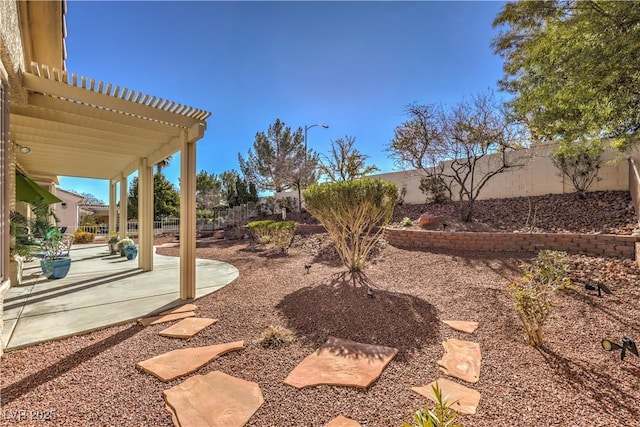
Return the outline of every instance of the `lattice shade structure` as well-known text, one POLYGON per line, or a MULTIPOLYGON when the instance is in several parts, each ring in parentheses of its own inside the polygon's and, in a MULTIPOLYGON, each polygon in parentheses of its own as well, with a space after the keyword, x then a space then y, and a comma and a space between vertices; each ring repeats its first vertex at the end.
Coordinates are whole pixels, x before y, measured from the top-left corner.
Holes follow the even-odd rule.
POLYGON ((126 176, 136 170, 139 158, 147 158, 148 164, 154 164, 180 150, 180 132, 187 131, 189 140, 199 139, 204 133, 209 112, 160 98, 74 74, 32 62, 30 72, 24 73, 22 86, 28 93, 27 105, 10 105, 11 136, 16 142, 30 147, 32 151, 28 154, 17 153, 18 164, 35 176, 69 176, 115 180, 122 175, 126 176))

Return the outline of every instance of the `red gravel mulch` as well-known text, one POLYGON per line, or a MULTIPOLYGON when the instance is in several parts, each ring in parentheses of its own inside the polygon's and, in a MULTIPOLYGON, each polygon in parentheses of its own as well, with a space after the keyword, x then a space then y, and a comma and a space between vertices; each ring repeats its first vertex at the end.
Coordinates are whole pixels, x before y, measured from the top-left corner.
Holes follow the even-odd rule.
MULTIPOLYGON (((545 330, 545 348, 538 350, 528 346, 506 287, 519 274, 516 266, 528 257, 521 254, 473 252, 464 253, 410 251, 382 245, 366 271, 375 288, 375 298, 368 299, 363 288, 353 288, 335 279, 342 270, 325 233, 296 238, 287 256, 270 250, 250 251, 248 241, 219 241, 197 249, 197 256, 230 262, 240 270, 240 277, 227 287, 198 301, 197 315, 221 319, 188 342, 158 336, 167 324, 143 328, 133 323, 117 326, 80 336, 6 353, 2 360, 1 388, 3 425, 12 425, 22 410, 27 418, 18 425, 42 425, 36 416, 54 415, 47 425, 84 426, 171 426, 171 420, 163 405, 162 391, 181 382, 163 383, 135 368, 136 362, 174 349, 246 339, 246 350, 222 356, 196 373, 203 374, 214 370, 259 383, 266 401, 247 425, 256 426, 320 426, 342 413, 366 426, 398 426, 428 401, 408 388, 428 384, 442 375, 436 363, 443 355, 442 340, 457 338, 479 342, 483 358, 479 383, 470 386, 482 394, 477 415, 459 417, 466 426, 640 426, 640 359, 631 354, 622 362, 618 354, 603 351, 599 343, 605 337, 618 341, 623 333, 640 341, 640 271, 634 262, 571 255, 571 275, 577 282, 575 290, 558 293, 557 304, 545 330), (399 348, 399 353, 369 390, 323 386, 300 390, 283 384, 284 377, 303 359, 330 336, 399 348), (296 334, 296 341, 280 349, 263 349, 256 341, 268 324, 287 326, 296 334), (480 328, 472 335, 456 332, 440 322, 449 319, 480 321, 480 328), (584 282, 594 280, 607 284, 614 293, 601 298, 584 292, 584 282), (305 264, 312 264, 306 275, 305 264)), ((160 248, 161 254, 178 255, 179 248, 160 248)))

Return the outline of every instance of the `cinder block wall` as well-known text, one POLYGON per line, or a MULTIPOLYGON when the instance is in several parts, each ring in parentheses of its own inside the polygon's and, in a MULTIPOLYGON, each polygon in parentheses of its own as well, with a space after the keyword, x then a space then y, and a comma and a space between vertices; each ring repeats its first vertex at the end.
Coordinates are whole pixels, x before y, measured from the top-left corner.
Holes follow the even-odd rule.
POLYGON ((428 249, 432 248, 458 250, 504 251, 527 252, 536 252, 543 249, 558 250, 574 254, 581 254, 629 259, 636 259, 636 236, 594 234, 493 233, 450 232, 387 228, 384 235, 388 243, 397 247, 423 249, 428 249))

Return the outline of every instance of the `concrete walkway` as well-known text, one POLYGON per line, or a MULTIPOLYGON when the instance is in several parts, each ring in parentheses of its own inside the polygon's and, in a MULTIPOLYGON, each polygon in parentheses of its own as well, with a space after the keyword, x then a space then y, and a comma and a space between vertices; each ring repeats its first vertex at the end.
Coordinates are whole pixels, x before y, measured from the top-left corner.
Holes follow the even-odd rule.
MULTIPOLYGON (((41 275, 39 261, 34 261, 25 265, 24 275, 27 279, 23 285, 12 287, 5 296, 4 305, 3 340, 8 350, 74 335, 137 319, 185 303, 179 297, 179 258, 154 254, 154 271, 144 272, 137 268, 137 260, 129 261, 122 257, 109 255, 106 244, 74 245, 71 251, 72 264, 70 272, 64 279, 48 280, 41 275)), ((220 261, 196 259, 197 298, 210 294, 235 280, 240 272, 233 266, 220 261)))

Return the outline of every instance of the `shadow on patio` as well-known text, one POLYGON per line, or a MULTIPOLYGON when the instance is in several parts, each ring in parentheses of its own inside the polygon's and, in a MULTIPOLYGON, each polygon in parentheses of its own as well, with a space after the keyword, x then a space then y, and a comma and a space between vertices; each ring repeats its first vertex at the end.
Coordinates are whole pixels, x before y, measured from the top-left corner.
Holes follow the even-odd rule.
MULTIPOLYGON (((185 302, 179 299, 179 258, 154 255, 154 270, 146 273, 137 268, 137 261, 129 261, 118 256, 110 256, 106 244, 75 245, 71 251, 72 264, 70 272, 64 279, 47 280, 40 274, 39 261, 33 261, 25 266, 26 283, 10 289, 4 299, 3 342, 7 343, 6 350, 10 350, 86 332, 112 325, 126 322, 179 305, 185 302)), ((238 270, 230 264, 212 260, 196 260, 197 298, 212 293, 233 281, 238 275, 238 270)))

